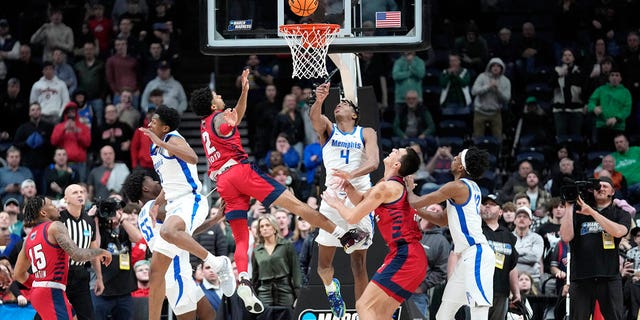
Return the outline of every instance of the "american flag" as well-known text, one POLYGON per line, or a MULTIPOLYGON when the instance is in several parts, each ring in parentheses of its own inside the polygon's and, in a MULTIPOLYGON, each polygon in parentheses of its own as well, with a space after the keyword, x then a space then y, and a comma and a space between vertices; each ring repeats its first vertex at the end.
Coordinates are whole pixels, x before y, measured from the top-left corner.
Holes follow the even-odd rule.
POLYGON ((385 12, 376 12, 376 21, 375 28, 397 28, 401 27, 401 11, 387 11, 385 12))

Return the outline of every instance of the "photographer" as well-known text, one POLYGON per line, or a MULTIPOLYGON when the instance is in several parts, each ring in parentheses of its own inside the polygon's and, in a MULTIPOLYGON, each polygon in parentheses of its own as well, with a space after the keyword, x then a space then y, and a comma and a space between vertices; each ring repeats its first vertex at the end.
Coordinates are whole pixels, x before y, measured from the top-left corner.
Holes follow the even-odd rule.
POLYGON ((110 251, 113 257, 113 263, 108 266, 102 266, 102 274, 105 289, 101 295, 95 297, 95 319, 107 319, 110 314, 113 320, 119 319, 128 320, 133 316, 133 301, 130 293, 137 288, 135 275, 131 263, 131 254, 132 244, 139 240, 140 234, 134 226, 130 226, 130 222, 127 221, 122 209, 124 204, 118 195, 113 195, 107 199, 96 202, 100 237, 100 248, 110 251))
POLYGON ((575 194, 569 189, 563 188, 563 196, 567 201, 567 212, 561 220, 560 234, 563 241, 569 242, 572 255, 570 261, 570 309, 571 319, 589 319, 593 311, 596 298, 599 303, 602 314, 607 319, 622 319, 623 311, 623 294, 621 278, 619 273, 620 265, 618 254, 618 246, 622 237, 628 233, 630 224, 630 215, 613 204, 614 184, 610 178, 602 177, 598 180, 600 185, 573 183, 579 194, 576 201, 575 194))

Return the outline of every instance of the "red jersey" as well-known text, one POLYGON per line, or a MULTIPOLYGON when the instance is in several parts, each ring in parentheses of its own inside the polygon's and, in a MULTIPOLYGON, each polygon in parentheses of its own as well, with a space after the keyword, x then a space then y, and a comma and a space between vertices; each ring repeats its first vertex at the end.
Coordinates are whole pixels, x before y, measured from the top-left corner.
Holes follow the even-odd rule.
POLYGON ((208 163, 208 175, 215 171, 219 170, 226 162, 232 159, 238 162, 238 163, 248 158, 247 153, 243 149, 238 129, 233 127, 232 135, 227 137, 221 137, 215 132, 213 120, 216 116, 222 114, 222 111, 217 111, 201 120, 201 137, 208 163))
MULTIPOLYGON (((421 241, 422 235, 418 225, 414 218, 416 211, 410 205, 407 198, 407 193, 405 188, 401 197, 397 200, 391 203, 385 203, 374 210, 375 218, 382 237, 388 245, 390 250, 390 254, 394 254, 399 245, 421 241)), ((388 180, 396 181, 404 185, 403 179, 399 177, 393 177, 388 180)))
POLYGON ((25 243, 26 251, 28 258, 31 263, 34 274, 34 281, 50 281, 60 283, 66 286, 69 266, 69 256, 60 246, 51 244, 48 240, 47 236, 48 230, 52 222, 48 221, 39 224, 34 227, 26 238, 25 243))

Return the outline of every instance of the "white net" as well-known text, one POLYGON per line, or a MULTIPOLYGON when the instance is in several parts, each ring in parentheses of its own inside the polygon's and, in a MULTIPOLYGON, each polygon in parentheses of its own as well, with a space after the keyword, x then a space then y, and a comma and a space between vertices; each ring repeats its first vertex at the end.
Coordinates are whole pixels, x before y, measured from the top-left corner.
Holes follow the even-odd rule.
POLYGON ((292 78, 297 77, 303 79, 307 79, 324 77, 328 75, 326 67, 326 57, 329 45, 335 38, 340 26, 335 24, 303 24, 299 25, 286 25, 280 26, 280 30, 283 34, 290 48, 293 61, 293 69, 292 78))

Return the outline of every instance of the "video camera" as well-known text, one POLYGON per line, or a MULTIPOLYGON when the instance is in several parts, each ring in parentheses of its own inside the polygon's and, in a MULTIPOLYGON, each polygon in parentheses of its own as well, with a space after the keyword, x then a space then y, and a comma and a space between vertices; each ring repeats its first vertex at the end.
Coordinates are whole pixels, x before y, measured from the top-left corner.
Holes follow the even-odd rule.
POLYGON ((587 203, 595 203, 592 192, 595 191, 600 190, 600 180, 593 178, 591 178, 586 181, 575 181, 569 178, 564 178, 563 183, 561 187, 561 193, 563 200, 569 203, 575 203, 579 196, 587 203))
POLYGON ((123 201, 117 200, 112 198, 102 199, 98 198, 95 203, 97 210, 97 216, 102 219, 108 219, 116 216, 116 211, 124 207, 127 204, 123 201))

